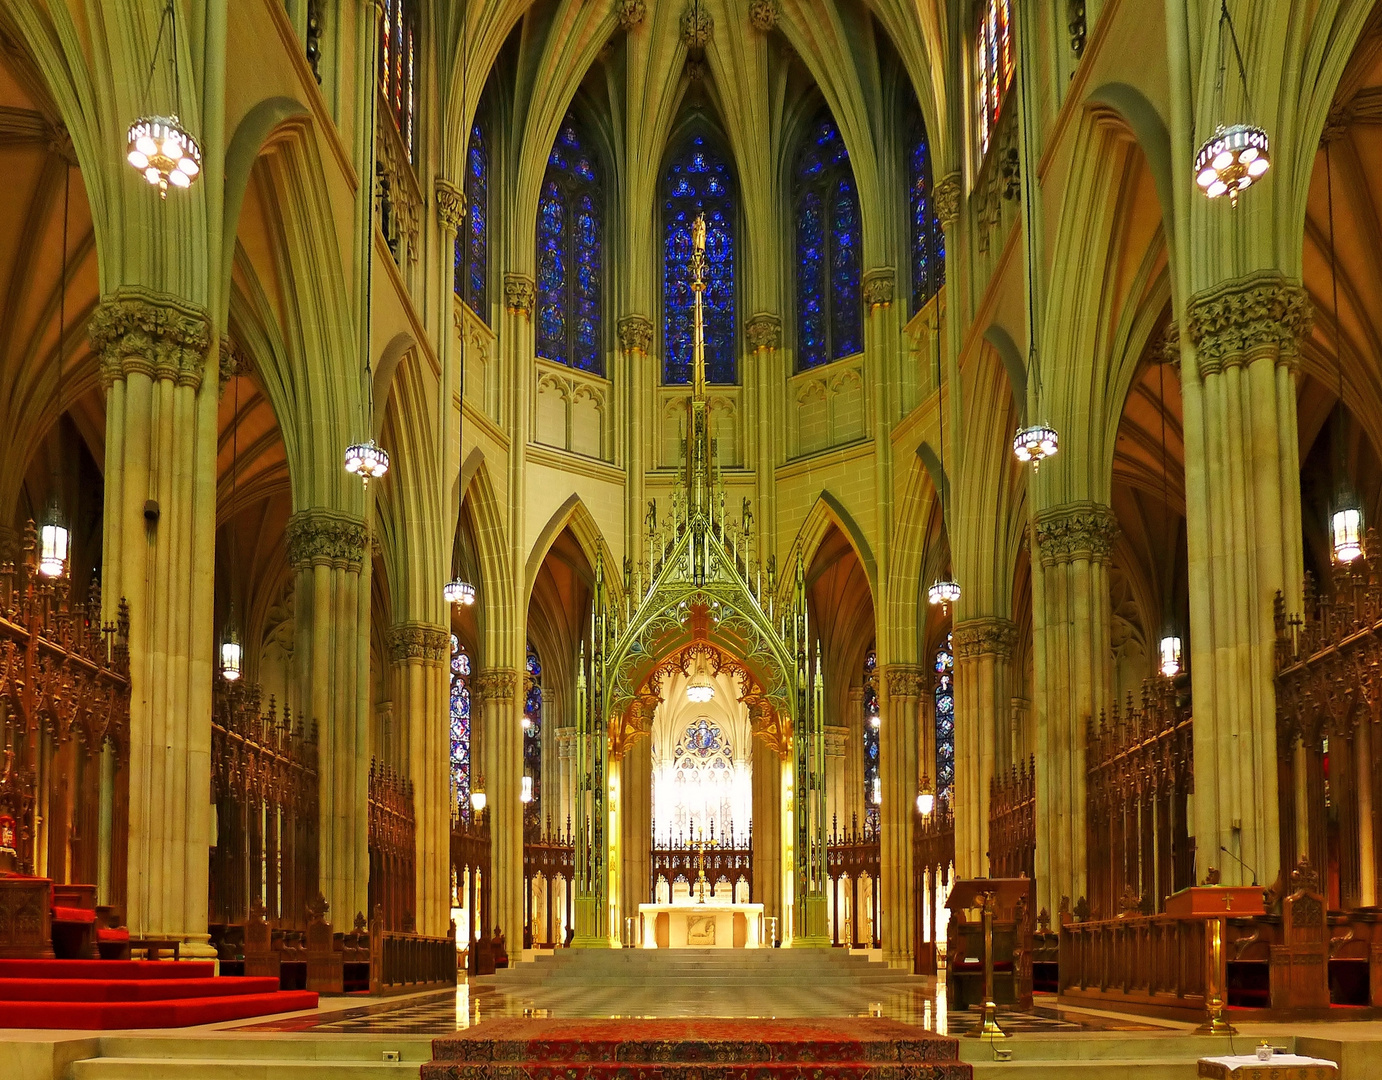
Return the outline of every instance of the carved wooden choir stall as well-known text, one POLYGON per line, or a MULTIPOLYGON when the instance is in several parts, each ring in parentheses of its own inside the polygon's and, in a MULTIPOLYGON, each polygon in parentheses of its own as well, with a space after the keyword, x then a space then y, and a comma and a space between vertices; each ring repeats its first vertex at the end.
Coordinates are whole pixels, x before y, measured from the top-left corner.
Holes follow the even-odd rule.
POLYGON ((830 883, 831 925, 832 945, 855 948, 881 948, 881 921, 879 917, 881 898, 881 848, 878 830, 867 822, 861 830, 855 815, 851 828, 844 831, 833 830, 827 841, 827 875, 830 883))
POLYGON ((525 909, 524 948, 551 948, 567 946, 574 925, 574 898, 573 879, 575 866, 574 843, 569 820, 565 832, 554 831, 549 819, 544 830, 540 831, 536 820, 525 821, 524 862, 524 887, 525 909))

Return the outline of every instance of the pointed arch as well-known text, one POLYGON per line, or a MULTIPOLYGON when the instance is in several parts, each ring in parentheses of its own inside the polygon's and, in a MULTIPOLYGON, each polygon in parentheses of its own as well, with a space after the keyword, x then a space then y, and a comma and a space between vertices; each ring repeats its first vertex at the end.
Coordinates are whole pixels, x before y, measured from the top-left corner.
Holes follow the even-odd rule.
POLYGON ((827 532, 832 525, 836 526, 848 540, 867 577, 871 598, 877 607, 877 563, 865 534, 853 517, 833 493, 823 489, 805 517, 789 551, 788 561, 779 568, 779 595, 784 603, 789 602, 794 579, 786 570, 799 556, 804 566, 810 566, 827 532))
POLYGON ((552 515, 539 533, 526 562, 524 600, 525 609, 531 598, 534 584, 543 562, 554 543, 563 530, 570 528, 592 569, 601 558, 606 568, 605 587, 612 603, 623 594, 622 577, 615 563, 613 553, 593 516, 579 495, 573 492, 552 515))

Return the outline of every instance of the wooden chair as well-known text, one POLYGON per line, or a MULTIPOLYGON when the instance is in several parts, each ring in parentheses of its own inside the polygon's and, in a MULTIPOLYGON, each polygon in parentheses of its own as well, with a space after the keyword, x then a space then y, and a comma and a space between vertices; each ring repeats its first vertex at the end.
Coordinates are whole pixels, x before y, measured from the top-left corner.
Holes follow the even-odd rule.
POLYGON ((1293 892, 1282 903, 1282 943, 1271 947, 1271 1008, 1276 1009, 1292 1009, 1329 1008, 1328 962, 1330 940, 1325 899, 1318 891, 1318 878, 1305 858, 1291 874, 1293 892))

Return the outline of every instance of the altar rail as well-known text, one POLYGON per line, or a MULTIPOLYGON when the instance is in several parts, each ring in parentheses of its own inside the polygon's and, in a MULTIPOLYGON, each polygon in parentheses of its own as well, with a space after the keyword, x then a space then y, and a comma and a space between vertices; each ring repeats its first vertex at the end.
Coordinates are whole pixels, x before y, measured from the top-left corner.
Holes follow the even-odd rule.
POLYGON ((0 562, 0 748, 0 850, 0 871, 42 875, 62 883, 98 881, 101 837, 101 755, 109 746, 114 766, 114 785, 107 790, 111 820, 108 901, 123 910, 127 879, 129 720, 129 608, 121 599, 116 620, 102 624, 100 589, 94 582, 84 602, 71 595, 68 575, 50 578, 38 573, 37 530, 31 520, 23 532, 18 562, 0 562))
POLYGON ((832 944, 837 946, 881 948, 880 906, 881 902, 880 857, 880 838, 877 828, 868 822, 861 829, 855 814, 851 828, 841 831, 833 828, 827 842, 827 874, 829 882, 829 919, 832 944))
POLYGON ((211 732, 211 797, 216 809, 216 835, 209 878, 209 922, 214 926, 244 923, 254 902, 264 905, 266 918, 285 928, 304 929, 307 900, 316 893, 318 874, 318 792, 316 724, 295 723, 287 706, 279 718, 272 696, 266 712, 261 712, 261 692, 258 685, 240 680, 228 682, 218 676, 214 681, 211 732))

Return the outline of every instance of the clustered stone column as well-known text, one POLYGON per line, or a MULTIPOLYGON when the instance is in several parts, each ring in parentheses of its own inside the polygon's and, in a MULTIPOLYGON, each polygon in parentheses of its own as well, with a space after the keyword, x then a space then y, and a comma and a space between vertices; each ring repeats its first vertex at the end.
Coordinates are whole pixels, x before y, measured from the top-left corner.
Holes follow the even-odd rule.
POLYGON ((825 730, 827 801, 827 834, 848 829, 851 821, 851 811, 847 795, 847 746, 849 731, 848 727, 829 725, 825 730))
POLYGON ((449 715, 449 676, 450 632, 444 627, 414 621, 392 627, 389 642, 393 666, 394 720, 401 736, 401 761, 407 761, 407 774, 413 785, 416 826, 416 893, 418 910, 414 913, 419 934, 444 935, 449 922, 450 829, 449 726, 441 721, 449 715))
POLYGON ((492 842, 492 908, 496 925, 504 931, 510 951, 520 947, 523 922, 523 805, 520 800, 523 769, 521 676, 517 669, 487 667, 473 678, 472 689, 482 706, 480 719, 483 729, 482 755, 492 842))
POLYGON ((887 665, 881 672, 884 695, 881 704, 880 744, 880 847, 881 927, 885 961, 911 963, 913 916, 913 827, 917 772, 918 705, 923 679, 923 669, 915 665, 887 665))
POLYGON ((1008 766, 1010 714, 1010 672, 1012 651, 1018 634, 1014 623, 1007 619, 983 616, 956 624, 952 633, 955 709, 955 844, 957 877, 988 876, 990 783, 996 769, 1008 766))
POLYGON ((1190 672, 1193 680, 1195 787, 1193 827, 1202 875, 1211 863, 1222 867, 1225 882, 1246 882, 1245 872, 1231 859, 1214 856, 1225 845, 1269 883, 1279 871, 1279 813, 1277 795, 1273 599, 1282 590, 1288 611, 1300 610, 1303 567, 1295 378, 1300 342, 1311 326, 1310 302, 1303 287, 1270 270, 1220 284, 1190 298, 1181 346, 1186 458, 1188 577, 1190 601, 1190 672))
MULTIPOLYGON (((783 893, 783 849, 782 818, 784 797, 783 778, 784 759, 778 748, 761 737, 752 740, 752 811, 754 852, 752 889, 754 901, 764 904, 764 917, 778 917, 778 934, 784 938, 788 928, 783 893)), ((788 866, 787 873, 795 872, 788 866)))
POLYGON ((103 298, 87 329, 106 389, 105 498, 103 546, 103 619, 113 620, 122 595, 129 600, 131 677, 130 740, 129 873, 126 918, 134 934, 172 935, 188 942, 183 955, 207 955, 208 849, 212 842, 210 798, 210 728, 213 640, 212 609, 216 491, 217 380, 206 376, 213 339, 206 310, 166 294, 129 286, 103 298))
POLYGON ((368 907, 368 794, 370 698, 369 671, 370 544, 368 527, 361 519, 336 511, 314 507, 293 513, 286 527, 287 555, 295 573, 295 664, 299 678, 297 715, 318 727, 319 831, 320 886, 335 920, 342 924, 368 907))
POLYGON ((1037 853, 1038 907, 1055 913, 1063 896, 1073 903, 1087 895, 1086 830, 1086 726, 1111 701, 1111 616, 1107 567, 1117 534, 1116 518, 1108 506, 1087 501, 1046 508, 1035 515, 1033 534, 1038 555, 1033 576, 1033 628, 1037 689, 1037 853))

